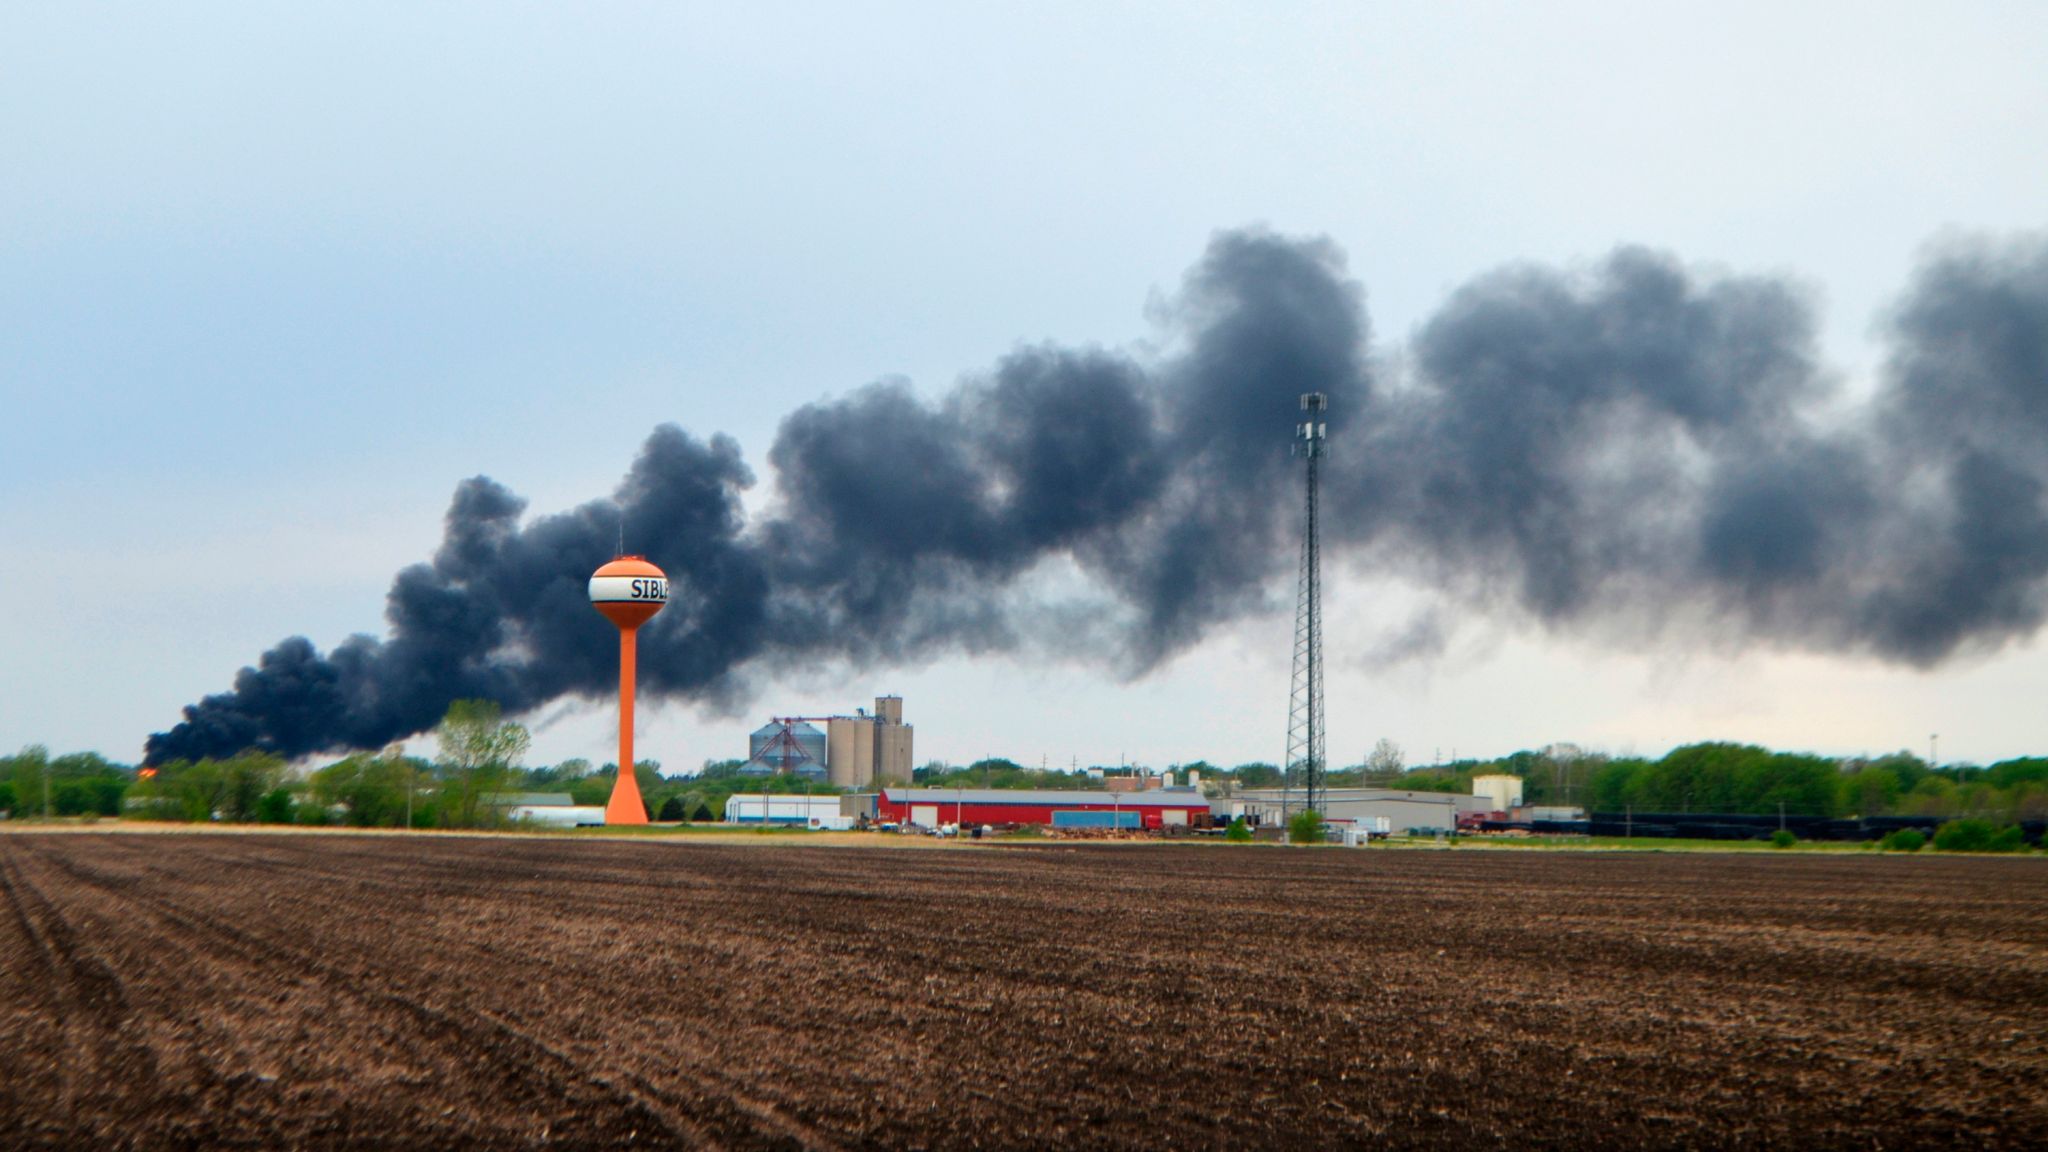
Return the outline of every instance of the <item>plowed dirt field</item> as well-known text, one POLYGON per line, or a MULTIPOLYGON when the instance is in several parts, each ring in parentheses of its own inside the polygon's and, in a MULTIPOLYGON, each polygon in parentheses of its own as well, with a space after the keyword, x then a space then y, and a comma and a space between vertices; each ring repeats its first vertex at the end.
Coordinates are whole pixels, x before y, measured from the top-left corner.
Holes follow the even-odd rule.
POLYGON ((1613 854, 1069 845, 927 851, 512 838, 0 834, 0 1146, 66 1148, 1367 1146, 2036 1147, 2048 1136, 2048 860, 1801 855, 1613 854))

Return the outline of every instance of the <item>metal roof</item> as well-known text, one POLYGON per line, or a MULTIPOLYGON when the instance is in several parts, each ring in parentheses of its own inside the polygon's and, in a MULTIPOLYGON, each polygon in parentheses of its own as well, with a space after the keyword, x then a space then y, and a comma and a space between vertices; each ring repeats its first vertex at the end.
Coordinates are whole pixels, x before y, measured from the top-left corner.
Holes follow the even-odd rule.
POLYGON ((574 797, 568 793, 547 793, 507 792, 491 798, 486 803, 495 806, 551 807, 566 807, 575 806, 574 797))
MULTIPOLYGON (((1324 790, 1327 802, 1408 802, 1455 806, 1458 801, 1472 798, 1461 793, 1373 788, 1332 788, 1324 790)), ((1264 802, 1282 802, 1288 797, 1285 789, 1242 789, 1232 798, 1264 802)), ((1305 794, 1303 789, 1297 788, 1292 791, 1295 802, 1302 803, 1305 794)))
POLYGON ((1127 808, 1166 807, 1207 808, 1208 802, 1199 792, 1188 790, 1153 790, 1131 793, 1114 793, 1106 791, 1076 790, 951 789, 941 788, 905 789, 884 788, 881 795, 887 803, 1007 805, 1051 806, 1074 805, 1096 805, 1127 808))

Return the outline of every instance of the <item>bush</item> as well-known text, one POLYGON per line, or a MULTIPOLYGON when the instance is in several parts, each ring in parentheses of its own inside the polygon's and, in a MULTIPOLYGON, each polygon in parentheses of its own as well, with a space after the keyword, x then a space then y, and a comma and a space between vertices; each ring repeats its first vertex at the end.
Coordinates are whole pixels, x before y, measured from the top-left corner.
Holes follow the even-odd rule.
POLYGON ((12 781, 0 782, 0 811, 12 812, 17 803, 16 789, 12 781))
POLYGON ((1774 848, 1781 849, 1791 848, 1799 842, 1798 837, 1787 829, 1780 828, 1771 835, 1770 841, 1774 848))
POLYGON ((1228 842, 1237 843, 1248 843, 1254 839, 1252 832, 1244 817, 1240 816, 1232 820, 1225 832, 1225 838, 1228 842))
POLYGON ((1295 844, 1321 844, 1325 838, 1325 824, 1321 813, 1313 809, 1306 809, 1291 817, 1288 823, 1289 842, 1295 844))
POLYGON ((672 795, 661 806, 657 819, 662 822, 682 822, 687 818, 683 798, 679 795, 672 795))
POLYGON ((2000 830, 1988 821, 1977 819, 1960 819, 1943 824, 1935 835, 1934 842, 1937 850, 1957 852, 2009 852, 2024 847, 2024 833, 2015 825, 2000 830))
POLYGON ((1935 833, 1933 844, 1937 850, 1951 852, 1971 852, 1982 851, 1992 838, 1995 830, 1989 822, 1975 819, 1959 819, 1942 824, 1935 833))
POLYGON ((1916 829, 1907 828, 1897 830, 1885 836, 1880 842, 1880 848, 1887 851, 1917 852, 1924 846, 1926 837, 1916 829))
POLYGON ((256 822, 267 824, 286 824, 293 822, 295 802, 291 792, 284 788, 276 788, 261 795, 255 807, 256 822))
POLYGON ((57 783, 52 792, 52 803, 54 814, 58 816, 75 816, 84 815, 95 810, 95 795, 90 782, 83 780, 65 780, 57 783))
POLYGON ((95 795, 94 810, 100 816, 118 817, 123 812, 129 785, 127 781, 115 778, 102 777, 92 782, 95 795))

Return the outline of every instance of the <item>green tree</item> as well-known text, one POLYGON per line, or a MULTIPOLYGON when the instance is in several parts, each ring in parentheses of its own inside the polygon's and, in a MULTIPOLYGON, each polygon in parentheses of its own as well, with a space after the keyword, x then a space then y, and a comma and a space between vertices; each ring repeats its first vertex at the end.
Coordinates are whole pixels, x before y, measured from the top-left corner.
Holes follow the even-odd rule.
POLYGON ((53 813, 58 816, 79 816, 98 813, 98 790, 94 787, 95 781, 85 780, 62 780, 53 786, 53 813))
POLYGON ((1997 832, 1986 846, 1985 850, 1991 852, 2013 852, 2026 850, 2026 843, 2023 829, 2015 825, 2010 825, 1997 832))
POLYGON ((51 799, 49 754, 45 745, 33 744, 24 747, 19 753, 0 761, 0 775, 13 784, 20 809, 14 814, 21 816, 45 814, 46 802, 51 799))
POLYGON ((585 806, 602 806, 607 803, 616 778, 616 767, 600 775, 590 775, 582 777, 570 783, 569 792, 575 804, 585 806))
POLYGON ((1652 796, 1652 782, 1656 769, 1652 762, 1639 758, 1616 758, 1602 761, 1589 772, 1587 783, 1587 806, 1595 811, 1621 812, 1631 808, 1646 810, 1653 808, 1652 796))
POLYGON ((1288 820, 1289 842, 1293 844, 1320 844, 1325 840, 1326 827, 1321 813, 1313 809, 1303 809, 1288 820))
POLYGON ((588 775, 592 769, 591 761, 580 758, 572 758, 551 766, 529 769, 521 786, 526 790, 537 791, 560 790, 571 783, 588 775))
POLYGON ((157 766, 156 774, 133 789, 142 803, 142 814, 152 818, 198 822, 248 822, 257 818, 261 797, 281 785, 287 765, 272 754, 251 750, 225 760, 176 761, 157 766))
POLYGON ((1899 804, 1900 810, 1907 815, 1942 816, 1958 814, 1962 808, 1958 785, 1943 776, 1929 774, 1924 776, 1910 788, 1899 804))
POLYGON ((500 706, 495 701, 471 699, 453 702, 436 732, 438 750, 437 767, 441 785, 440 811, 443 821, 455 827, 477 827, 492 819, 491 803, 514 777, 517 763, 530 747, 530 735, 523 726, 503 720, 500 706))
POLYGON ((1889 768, 1872 764, 1839 778, 1837 809, 1840 813, 1861 816, 1875 816, 1889 814, 1896 809, 1903 787, 1898 774, 1889 768))
POLYGON ((131 773, 129 767, 109 761, 97 752, 78 752, 50 759, 50 770, 54 779, 82 779, 113 778, 126 779, 131 773))
POLYGON ((2022 784, 2048 784, 2048 758, 2019 758, 1996 763, 1984 770, 1985 782, 2000 788, 2010 788, 2022 784))
POLYGON ((1751 760, 1738 775, 1734 811, 1752 814, 1769 814, 1780 810, 1792 813, 1827 816, 1837 814, 1839 773, 1832 761, 1818 756, 1788 753, 1777 753, 1751 760))
POLYGON ((1934 845, 1937 850, 1945 852, 1979 852, 1987 850, 1998 830, 1989 822, 1977 819, 1962 819, 1945 823, 1938 828, 1934 837, 1934 845))
POLYGON ((1925 836, 1920 832, 1911 828, 1897 830, 1885 836, 1880 842, 1880 848, 1886 851, 1919 852, 1925 844, 1925 836))
POLYGON ((296 807, 293 794, 288 788, 278 787, 263 794, 256 807, 256 818, 258 822, 268 824, 287 824, 293 822, 296 807))
POLYGON ((1255 838, 1243 815, 1232 820, 1226 830, 1225 835, 1226 840, 1233 843, 1249 843, 1255 838))
POLYGON ((218 808, 224 821, 239 823, 253 822, 260 818, 259 807, 264 796, 277 788, 285 775, 286 765, 282 760, 271 754, 254 751, 247 751, 221 763, 218 808))
POLYGON ((14 783, 10 781, 0 781, 0 812, 5 812, 11 815, 17 804, 17 795, 14 783))
POLYGON ((343 822, 356 827, 404 827, 409 803, 420 800, 419 788, 422 778, 431 779, 430 765, 403 755, 401 747, 394 745, 375 756, 354 755, 316 770, 310 781, 312 799, 325 809, 344 808, 343 822))
POLYGON ((1276 787, 1282 783, 1282 772, 1276 765, 1260 762, 1237 765, 1231 772, 1237 787, 1246 789, 1276 787))

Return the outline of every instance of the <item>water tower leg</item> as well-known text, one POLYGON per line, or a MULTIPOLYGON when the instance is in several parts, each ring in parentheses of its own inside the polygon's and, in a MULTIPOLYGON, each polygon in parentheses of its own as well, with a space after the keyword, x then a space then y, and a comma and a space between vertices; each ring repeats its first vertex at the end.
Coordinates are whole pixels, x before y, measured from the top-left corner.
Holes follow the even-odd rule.
POLYGON ((620 741, 619 768, 614 787, 606 807, 606 825, 645 825, 648 819, 634 770, 634 725, 637 648, 635 629, 625 628, 620 631, 620 741))

